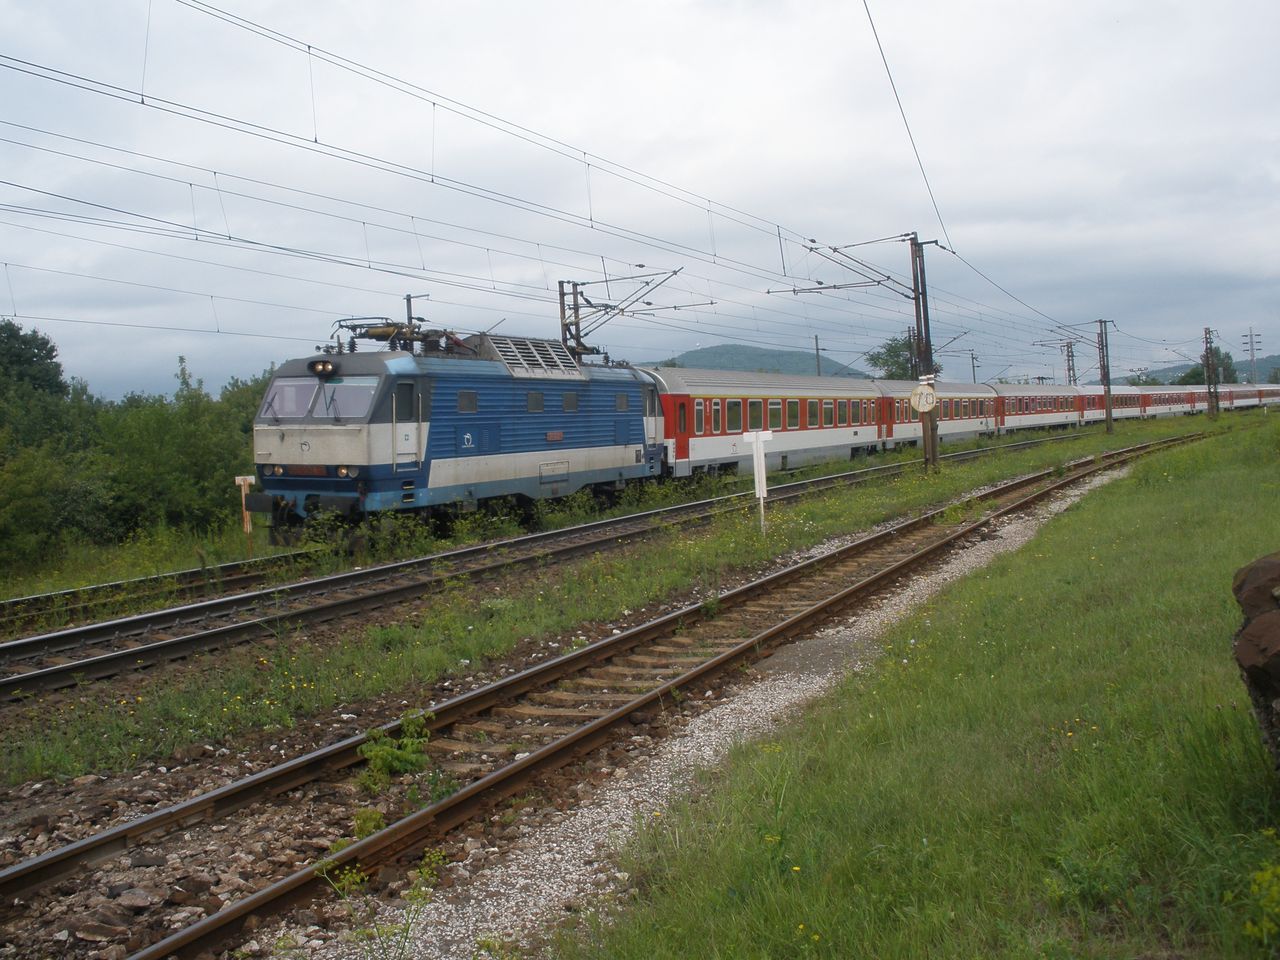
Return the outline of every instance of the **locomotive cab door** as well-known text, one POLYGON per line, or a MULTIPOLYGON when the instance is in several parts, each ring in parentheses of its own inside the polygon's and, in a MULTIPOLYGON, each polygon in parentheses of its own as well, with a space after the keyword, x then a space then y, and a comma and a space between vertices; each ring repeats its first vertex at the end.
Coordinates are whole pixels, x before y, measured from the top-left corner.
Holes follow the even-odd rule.
POLYGON ((393 394, 392 406, 393 468, 395 472, 417 471, 421 465, 423 419, 422 414, 422 396, 414 381, 397 381, 393 394))

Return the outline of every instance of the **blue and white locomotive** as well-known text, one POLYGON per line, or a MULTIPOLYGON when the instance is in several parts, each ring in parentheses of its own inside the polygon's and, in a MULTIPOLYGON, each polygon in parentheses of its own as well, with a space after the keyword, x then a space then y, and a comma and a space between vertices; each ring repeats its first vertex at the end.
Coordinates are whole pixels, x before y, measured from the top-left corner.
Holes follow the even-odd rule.
POLYGON ((626 482, 659 475, 663 452, 656 387, 631 367, 580 365, 559 342, 482 334, 460 339, 444 333, 388 323, 358 325, 359 336, 388 341, 393 349, 376 352, 331 352, 283 363, 272 379, 253 426, 255 460, 263 492, 249 495, 249 509, 272 514, 276 528, 298 523, 321 510, 349 517, 385 511, 449 507, 466 510, 492 498, 515 497, 531 500, 564 496, 586 487, 602 490, 620 489, 626 482))

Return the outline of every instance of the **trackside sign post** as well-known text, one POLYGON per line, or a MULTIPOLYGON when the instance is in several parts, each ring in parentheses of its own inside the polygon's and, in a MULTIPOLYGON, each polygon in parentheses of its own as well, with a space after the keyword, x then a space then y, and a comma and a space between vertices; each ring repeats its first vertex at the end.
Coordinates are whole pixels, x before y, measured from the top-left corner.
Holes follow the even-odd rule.
POLYGON ((772 431, 765 431, 750 431, 742 433, 744 440, 750 443, 752 447, 753 468, 755 492, 759 506, 760 524, 762 535, 766 532, 764 501, 767 496, 767 482, 764 443, 772 439, 772 431))
POLYGON ((250 486, 254 485, 256 481, 256 476, 235 476, 235 483, 240 489, 241 497, 243 529, 246 535, 248 556, 251 560, 253 553, 251 536, 252 530, 251 514, 247 509, 245 500, 250 486))

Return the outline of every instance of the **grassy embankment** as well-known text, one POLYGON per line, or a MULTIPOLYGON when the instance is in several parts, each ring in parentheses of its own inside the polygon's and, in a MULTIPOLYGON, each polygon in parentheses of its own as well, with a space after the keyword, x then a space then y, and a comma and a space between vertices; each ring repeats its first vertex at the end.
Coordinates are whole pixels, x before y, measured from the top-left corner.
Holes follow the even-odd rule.
POLYGON ((1222 437, 1153 458, 1051 523, 1031 545, 950 589, 889 633, 879 665, 847 682, 772 741, 739 748, 700 798, 643 825, 627 868, 641 880, 642 897, 610 924, 584 927, 562 955, 617 958, 956 957, 1274 957, 1280 916, 1280 867, 1280 846, 1274 834, 1278 792, 1229 649, 1241 616, 1229 590, 1235 569, 1280 547, 1280 419, 1259 430, 1222 437))
MULTIPOLYGON (((258 729, 287 727, 316 713, 394 692, 413 701, 415 686, 459 670, 471 673, 487 657, 502 656, 524 638, 567 634, 585 623, 609 623, 636 609, 696 586, 709 591, 734 570, 756 567, 776 555, 945 500, 972 487, 1128 443, 1206 427, 1207 421, 1182 419, 1121 425, 1113 439, 1093 431, 1066 445, 1049 445, 949 467, 934 477, 916 473, 818 497, 774 512, 766 539, 760 536, 751 507, 698 531, 667 530, 645 544, 580 563, 569 576, 561 568, 498 595, 493 586, 460 583, 438 595, 425 613, 408 616, 397 626, 358 629, 339 647, 315 648, 302 637, 284 636, 275 644, 246 647, 205 658, 197 674, 171 678, 157 670, 141 693, 103 703, 107 686, 91 683, 74 703, 45 704, 37 697, 21 708, 9 708, 0 737, 0 783, 130 768, 141 760, 165 758, 185 743, 225 741, 258 729)), ((1252 421, 1237 416, 1220 421, 1220 429, 1243 427, 1252 421)))

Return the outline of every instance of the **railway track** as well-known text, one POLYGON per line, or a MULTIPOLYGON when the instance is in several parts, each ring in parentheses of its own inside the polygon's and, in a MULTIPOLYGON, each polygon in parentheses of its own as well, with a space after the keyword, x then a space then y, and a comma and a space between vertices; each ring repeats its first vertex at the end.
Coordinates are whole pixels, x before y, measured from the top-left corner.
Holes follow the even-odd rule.
POLYGON ((44 625, 68 625, 116 616, 118 612, 154 602, 171 603, 175 600, 187 600, 213 593, 229 593, 244 590, 261 583, 297 561, 297 552, 252 560, 232 562, 101 584, 78 587, 42 594, 0 600, 0 638, 16 638, 24 630, 44 625))
MULTIPOLYGON (((452 578, 488 575, 536 562, 563 561, 579 555, 609 549, 643 537, 668 524, 704 522, 721 513, 738 508, 747 494, 733 495, 491 543, 265 589, 233 593, 198 602, 1 642, 0 650, 0 702, 20 702, 35 695, 111 677, 125 671, 144 669, 204 652, 277 636, 283 630, 304 624, 322 623, 411 598, 419 598, 452 578)), ((920 461, 906 461, 776 486, 768 501, 777 504, 834 487, 901 473, 920 461)), ((962 451, 947 455, 955 461, 986 455, 988 451, 1024 448, 1059 438, 1049 438, 996 447, 962 451)), ((242 576, 265 576, 257 569, 242 576)))
MULTIPOLYGON (((431 735, 425 747, 435 773, 451 775, 461 786, 448 796, 351 845, 322 853, 311 845, 292 850, 272 848, 271 863, 285 865, 253 876, 244 895, 193 918, 188 900, 134 898, 133 960, 188 957, 223 945, 262 918, 323 893, 326 882, 316 869, 322 859, 331 871, 349 869, 372 875, 383 865, 420 852, 448 831, 573 759, 610 742, 619 726, 628 731, 674 707, 686 686, 701 688, 726 667, 760 656, 776 644, 806 632, 855 601, 863 599, 1002 516, 1020 511, 1108 466, 1170 445, 1164 440, 1072 465, 1063 477, 1047 470, 894 526, 859 541, 620 634, 614 635, 444 702, 431 705, 418 722, 431 735)), ((127 856, 138 890, 181 890, 196 855, 180 851, 207 849, 243 851, 263 826, 251 820, 243 837, 219 822, 230 815, 273 801, 286 828, 270 836, 316 838, 343 832, 333 821, 297 824, 297 818, 314 812, 316 796, 280 798, 286 791, 313 790, 317 781, 331 784, 362 759, 361 750, 372 738, 356 736, 203 795, 0 871, 0 896, 38 923, 48 898, 65 898, 98 884, 89 865, 127 856), (176 836, 179 853, 163 852, 176 836)), ((372 737, 387 743, 406 733, 402 722, 382 726, 372 737)))

